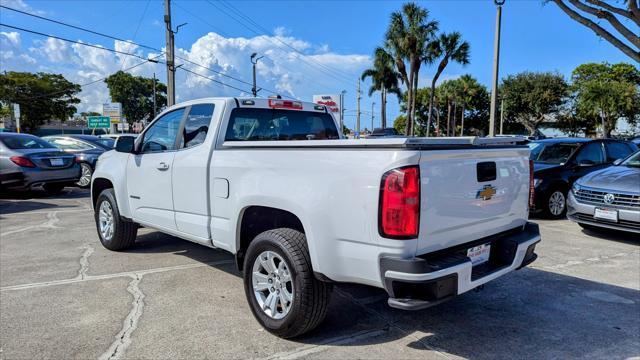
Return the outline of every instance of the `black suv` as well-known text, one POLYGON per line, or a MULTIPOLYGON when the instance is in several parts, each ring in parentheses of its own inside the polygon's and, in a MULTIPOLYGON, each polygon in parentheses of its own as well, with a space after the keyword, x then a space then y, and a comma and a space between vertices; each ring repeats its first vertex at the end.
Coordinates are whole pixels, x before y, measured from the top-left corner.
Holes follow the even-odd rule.
POLYGON ((535 141, 528 144, 531 150, 530 159, 534 161, 535 205, 531 212, 542 212, 545 216, 556 219, 565 217, 566 211, 566 197, 575 180, 591 172, 610 166, 615 160, 624 158, 637 150, 637 146, 630 142, 611 139, 599 139, 595 140, 583 138, 555 138, 535 141))

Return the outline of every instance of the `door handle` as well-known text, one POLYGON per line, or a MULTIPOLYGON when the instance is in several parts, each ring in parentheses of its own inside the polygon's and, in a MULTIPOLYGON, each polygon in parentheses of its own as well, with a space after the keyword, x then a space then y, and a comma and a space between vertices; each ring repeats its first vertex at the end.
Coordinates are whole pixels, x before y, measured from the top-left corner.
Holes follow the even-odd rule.
POLYGON ((164 162, 160 162, 158 165, 157 169, 163 171, 169 169, 169 165, 164 162))

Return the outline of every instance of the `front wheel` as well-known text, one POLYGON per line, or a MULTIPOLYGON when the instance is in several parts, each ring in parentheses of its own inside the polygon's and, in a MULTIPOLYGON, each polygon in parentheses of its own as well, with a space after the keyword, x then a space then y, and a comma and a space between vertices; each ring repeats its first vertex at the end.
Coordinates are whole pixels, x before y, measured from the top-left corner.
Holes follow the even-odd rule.
POLYGON ((552 219, 560 219, 565 217, 566 211, 566 195, 562 190, 558 189, 552 190, 547 198, 545 211, 547 216, 552 219))
POLYGON ((305 234, 287 227, 263 232, 254 239, 248 248, 244 264, 244 281, 246 297, 254 316, 263 327, 278 336, 285 338, 290 338, 301 335, 315 328, 324 319, 330 298, 332 285, 318 280, 314 277, 309 256, 305 234))
POLYGON ((103 246, 110 250, 117 251, 124 250, 134 245, 137 234, 137 224, 123 219, 120 216, 113 189, 107 189, 101 192, 96 202, 94 216, 100 240, 103 246))
POLYGON ((88 163, 82 163, 80 164, 81 170, 81 176, 76 184, 77 185, 82 188, 88 188, 90 185, 93 171, 91 167, 88 163))

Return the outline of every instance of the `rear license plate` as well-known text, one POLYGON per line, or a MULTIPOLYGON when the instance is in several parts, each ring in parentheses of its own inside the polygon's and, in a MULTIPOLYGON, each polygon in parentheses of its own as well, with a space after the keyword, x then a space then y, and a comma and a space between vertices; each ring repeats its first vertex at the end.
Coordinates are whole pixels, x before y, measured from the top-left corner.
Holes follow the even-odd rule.
POLYGON ((490 249, 490 245, 489 243, 477 246, 467 249, 467 256, 471 261, 473 266, 489 261, 490 249))
POLYGON ((596 208, 594 214, 594 218, 599 219, 601 219, 618 222, 618 212, 617 210, 601 208, 596 208))
POLYGON ((63 159, 57 158, 53 158, 49 160, 52 166, 60 166, 64 165, 64 163, 63 159))

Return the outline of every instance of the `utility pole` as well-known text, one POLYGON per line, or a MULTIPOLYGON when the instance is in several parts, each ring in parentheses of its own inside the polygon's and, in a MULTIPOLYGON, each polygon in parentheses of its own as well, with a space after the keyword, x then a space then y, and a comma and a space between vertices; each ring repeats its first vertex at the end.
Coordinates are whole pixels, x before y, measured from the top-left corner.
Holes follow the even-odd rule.
POLYGON ((344 99, 346 92, 346 90, 342 90, 340 94, 340 131, 341 135, 343 133, 344 125, 344 113, 345 109, 344 104, 344 99))
POLYGON ((372 102, 371 109, 371 131, 373 134, 374 124, 374 110, 375 102, 372 102))
POLYGON ((157 114, 156 97, 156 80, 155 71, 153 74, 153 119, 155 119, 157 114))
POLYGON ((171 23, 171 15, 170 0, 164 0, 165 9, 164 20, 166 27, 166 55, 167 77, 167 106, 169 107, 175 104, 175 69, 174 46, 174 34, 171 23))
POLYGON ((253 97, 257 97, 257 93, 260 89, 257 88, 256 79, 256 66, 258 62, 263 56, 257 57, 256 59, 257 53, 253 53, 250 58, 253 65, 253 82, 252 91, 253 97))
POLYGON ((501 20, 502 4, 503 6, 506 0, 494 0, 494 2, 497 7, 496 24, 495 29, 494 48, 493 71, 490 115, 489 136, 495 136, 495 122, 497 102, 499 64, 500 42, 501 20))
POLYGON ((360 138, 360 106, 361 94, 360 85, 360 81, 358 78, 357 91, 357 99, 356 120, 356 138, 360 138))
POLYGON ((504 111, 504 98, 501 98, 501 102, 500 119, 500 130, 499 134, 502 135, 503 135, 503 129, 504 111))

